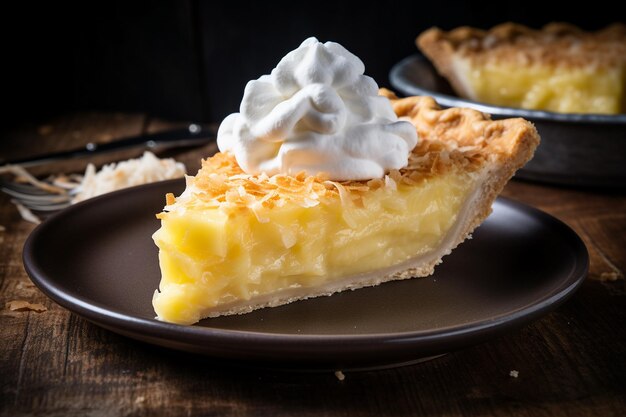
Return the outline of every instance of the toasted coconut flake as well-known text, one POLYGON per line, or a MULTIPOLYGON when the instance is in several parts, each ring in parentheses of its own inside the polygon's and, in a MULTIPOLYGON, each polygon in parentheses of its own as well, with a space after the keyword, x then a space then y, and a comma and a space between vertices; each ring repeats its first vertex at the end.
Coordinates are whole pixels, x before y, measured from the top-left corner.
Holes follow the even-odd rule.
POLYGON ((353 202, 351 196, 349 192, 344 185, 338 182, 332 181, 326 181, 326 184, 333 185, 331 186, 335 187, 339 195, 342 205, 347 206, 351 206, 353 202))
POLYGON ((261 213, 264 211, 262 209, 263 207, 261 203, 257 201, 255 201, 250 204, 250 209, 253 213, 259 222, 260 223, 268 223, 270 218, 261 213))
POLYGON ((397 190, 397 184, 390 176, 386 175, 385 177, 384 184, 385 182, 385 187, 392 190, 397 190))

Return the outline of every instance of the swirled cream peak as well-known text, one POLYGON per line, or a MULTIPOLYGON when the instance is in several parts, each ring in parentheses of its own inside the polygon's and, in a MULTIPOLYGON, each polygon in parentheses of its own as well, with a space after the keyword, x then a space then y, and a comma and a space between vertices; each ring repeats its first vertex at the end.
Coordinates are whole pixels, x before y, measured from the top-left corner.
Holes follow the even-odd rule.
POLYGON ((249 174, 296 174, 303 171, 311 175, 325 173, 333 180, 358 180, 378 178, 391 169, 399 169, 407 165, 409 153, 417 143, 416 129, 409 122, 399 121, 388 99, 378 95, 378 86, 372 78, 365 75, 362 61, 339 44, 332 42, 321 43, 315 38, 309 38, 283 58, 272 72, 248 83, 245 89, 239 113, 234 113, 225 118, 218 131, 218 146, 221 152, 232 152, 241 168, 249 174))

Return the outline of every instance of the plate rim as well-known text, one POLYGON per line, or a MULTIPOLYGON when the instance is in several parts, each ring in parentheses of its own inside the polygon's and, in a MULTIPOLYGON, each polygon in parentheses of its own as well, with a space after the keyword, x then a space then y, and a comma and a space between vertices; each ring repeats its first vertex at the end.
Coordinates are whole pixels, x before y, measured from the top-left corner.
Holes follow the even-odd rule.
POLYGON ((433 97, 439 104, 445 107, 468 107, 497 116, 510 117, 520 117, 528 119, 574 123, 611 124, 626 124, 626 114, 609 115, 605 114, 563 113, 539 110, 535 110, 493 105, 442 93, 438 91, 423 87, 412 82, 403 74, 412 65, 423 65, 431 70, 435 77, 443 79, 424 55, 418 52, 410 55, 393 65, 389 73, 389 81, 394 88, 407 95, 425 95, 433 97))
MULTIPOLYGON (((135 316, 85 300, 63 291, 63 285, 55 284, 55 280, 43 271, 33 252, 38 239, 50 226, 80 210, 88 210, 90 206, 99 204, 102 199, 115 199, 140 190, 147 192, 152 188, 175 186, 183 179, 158 182, 125 189, 87 200, 70 207, 52 216, 36 227, 28 237, 24 245, 23 254, 24 267, 31 280, 47 296, 62 307, 101 327, 137 340, 146 341, 145 337, 174 342, 189 343, 195 346, 209 342, 231 346, 238 343, 254 341, 256 347, 261 349, 253 360, 263 359, 266 351, 280 343, 283 348, 329 348, 345 354, 356 348, 370 348, 374 345, 395 345, 395 349, 403 350, 415 345, 433 343, 465 346, 477 343, 503 328, 508 329, 525 325, 562 304, 582 285, 588 272, 589 264, 588 252, 583 242, 573 229, 557 218, 529 205, 500 196, 493 205, 499 204, 537 216, 553 223, 560 233, 565 233, 565 240, 571 244, 576 261, 575 267, 556 289, 527 306, 497 317, 463 325, 416 331, 347 335, 327 334, 291 334, 229 329, 192 325, 186 326, 135 316), (472 340, 468 343, 458 341, 468 337, 472 340), (142 337, 134 337, 133 333, 139 333, 142 337)), ((148 343, 166 346, 153 341, 148 343)))

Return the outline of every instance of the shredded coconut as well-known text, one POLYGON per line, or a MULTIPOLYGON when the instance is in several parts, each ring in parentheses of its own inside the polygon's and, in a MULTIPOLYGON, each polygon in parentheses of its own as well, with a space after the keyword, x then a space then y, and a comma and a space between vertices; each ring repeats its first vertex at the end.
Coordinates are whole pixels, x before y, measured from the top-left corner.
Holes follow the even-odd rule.
POLYGON ((160 159, 150 152, 145 152, 141 158, 134 159, 105 165, 97 173, 94 164, 88 165, 81 183, 75 190, 76 194, 71 203, 78 202, 113 191, 133 186, 169 179, 182 177, 186 174, 184 165, 171 159, 160 159))

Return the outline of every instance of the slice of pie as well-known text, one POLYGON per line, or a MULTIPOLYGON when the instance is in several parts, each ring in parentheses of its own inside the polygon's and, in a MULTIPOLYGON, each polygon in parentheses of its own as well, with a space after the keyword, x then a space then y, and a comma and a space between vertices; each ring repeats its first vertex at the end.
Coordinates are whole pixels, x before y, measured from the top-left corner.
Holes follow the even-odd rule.
POLYGON ((160 320, 190 325, 206 317, 245 313, 264 307, 278 306, 298 300, 374 285, 393 280, 428 276, 445 255, 467 238, 488 215, 493 201, 516 170, 531 158, 540 139, 533 125, 522 119, 491 120, 488 115, 469 109, 453 108, 442 111, 430 97, 397 98, 390 91, 380 90, 390 99, 397 116, 414 123, 421 141, 410 155, 407 168, 392 171, 382 178, 363 181, 333 182, 321 176, 245 174, 231 153, 219 153, 207 159, 195 177, 188 177, 186 191, 177 198, 169 193, 165 210, 157 216, 163 224, 153 237, 158 247, 162 280, 152 302, 160 320))
POLYGON ((626 24, 615 24, 595 32, 586 32, 574 26, 562 23, 548 24, 539 31, 517 24, 505 23, 486 31, 468 27, 461 27, 448 32, 432 28, 420 34, 416 41, 418 47, 432 62, 440 74, 446 78, 459 96, 481 102, 498 105, 570 113, 591 113, 614 114, 626 111, 626 24))

